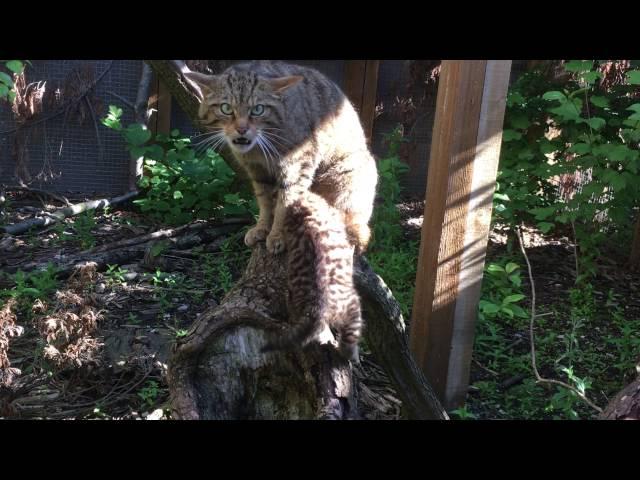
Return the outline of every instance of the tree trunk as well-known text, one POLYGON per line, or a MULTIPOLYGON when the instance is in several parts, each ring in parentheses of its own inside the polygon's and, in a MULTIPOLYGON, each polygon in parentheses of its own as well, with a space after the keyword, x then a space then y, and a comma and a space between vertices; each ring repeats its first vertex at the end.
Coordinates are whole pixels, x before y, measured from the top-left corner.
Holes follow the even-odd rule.
MULTIPOLYGON (((350 364, 341 360, 331 344, 313 344, 302 351, 260 353, 268 334, 291 326, 286 310, 286 255, 273 256, 266 253, 264 243, 255 247, 244 275, 218 306, 204 313, 194 322, 187 335, 176 343, 168 367, 168 381, 174 419, 343 419, 358 418, 354 381, 350 364)), ((362 299, 366 341, 374 356, 395 384, 408 417, 418 419, 449 419, 421 371, 414 362, 408 348, 406 330, 399 306, 384 283, 372 270, 364 258, 358 258, 355 278, 357 287, 362 299)), ((147 60, 149 64, 197 127, 198 98, 182 74, 186 67, 183 62, 147 60)), ((224 150, 221 154, 242 179, 247 177, 231 155, 224 150)))

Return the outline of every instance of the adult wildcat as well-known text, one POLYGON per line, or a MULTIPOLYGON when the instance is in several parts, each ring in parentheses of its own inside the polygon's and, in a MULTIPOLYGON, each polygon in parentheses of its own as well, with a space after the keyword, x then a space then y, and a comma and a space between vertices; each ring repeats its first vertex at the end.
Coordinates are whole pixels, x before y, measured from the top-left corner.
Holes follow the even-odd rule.
POLYGON ((260 210, 258 223, 245 235, 245 243, 250 246, 266 238, 268 252, 276 254, 286 249, 283 233, 285 209, 309 191, 319 194, 333 207, 342 212, 349 239, 359 253, 365 250, 370 238, 369 220, 372 212, 377 180, 376 163, 368 149, 362 127, 354 108, 336 84, 315 69, 274 61, 257 61, 235 65, 218 75, 209 75, 193 72, 184 74, 200 87, 203 97, 199 110, 200 119, 211 134, 207 141, 216 147, 226 141, 236 159, 246 170, 252 182, 260 210))

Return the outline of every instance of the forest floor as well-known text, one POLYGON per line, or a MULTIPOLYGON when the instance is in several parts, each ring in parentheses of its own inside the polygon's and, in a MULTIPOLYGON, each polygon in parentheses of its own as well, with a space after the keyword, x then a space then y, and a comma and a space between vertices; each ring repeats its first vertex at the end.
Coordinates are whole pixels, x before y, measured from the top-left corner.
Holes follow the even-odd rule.
MULTIPOLYGON (((135 243, 145 235, 166 228, 133 211, 122 209, 81 214, 49 227, 14 236, 0 236, 0 371, 0 418, 22 418, 169 419, 166 368, 172 345, 202 312, 217 305, 239 277, 251 253, 242 240, 248 223, 229 224, 221 234, 213 224, 195 233, 214 232, 201 241, 182 242, 186 235, 135 243), (119 252, 112 261, 97 269, 90 266, 77 274, 57 276, 52 269, 29 269, 33 264, 59 266, 79 252, 119 252), (131 245, 119 246, 126 239, 131 245)), ((610 398, 634 378, 640 347, 640 275, 624 268, 626 258, 612 245, 598 259, 597 275, 585 286, 575 289, 575 260, 573 246, 567 237, 544 236, 533 230, 526 230, 525 239, 537 293, 536 344, 541 375, 580 385, 595 403, 604 408, 610 398)), ((498 317, 478 320, 467 404, 453 414, 453 418, 486 419, 527 418, 594 418, 595 412, 562 388, 536 384, 531 365, 528 318, 498 317)), ((388 378, 364 344, 360 365, 355 368, 361 414, 367 419, 401 419, 401 402, 388 378)), ((512 262, 520 265, 522 308, 530 308, 530 284, 522 254, 498 227, 491 234, 486 264, 512 262)), ((408 200, 399 205, 409 265, 416 265, 424 201, 408 200)), ((13 194, 5 208, 4 224, 15 223, 42 209, 42 202, 28 194, 13 194)), ((407 325, 410 321, 411 280, 416 272, 386 264, 387 273, 379 272, 391 287, 401 284, 407 325)), ((491 293, 491 284, 483 285, 483 298, 491 293)), ((69 198, 72 203, 84 198, 69 198)))
MULTIPOLYGON (((570 240, 571 230, 562 235, 543 235, 535 229, 525 228, 523 234, 527 254, 531 263, 536 294, 535 344, 538 369, 543 378, 561 380, 583 390, 587 397, 603 410, 614 395, 637 377, 640 358, 640 273, 627 269, 628 242, 610 242, 602 247, 596 262, 596 275, 576 288, 576 263, 574 245, 570 240)), ((587 406, 565 388, 536 383, 532 368, 529 335, 531 289, 525 261, 515 237, 510 237, 500 227, 494 227, 490 235, 485 266, 515 263, 519 267, 515 272, 522 284, 511 292, 525 295, 519 305, 527 312, 526 318, 513 318, 503 315, 477 320, 469 390, 466 405, 453 414, 453 418, 478 419, 594 419, 598 412, 587 406)), ((407 244, 420 239, 424 201, 410 200, 400 205, 407 244)), ((501 285, 488 281, 486 273, 481 298, 487 300, 498 295, 501 285)))
MULTIPOLYGON (((213 233, 203 242, 182 242, 188 235, 142 243, 136 241, 145 235, 167 228, 129 209, 87 212, 50 226, 18 235, 0 237, 0 372, 0 418, 79 419, 170 419, 166 378, 167 363, 174 341, 185 334, 196 317, 217 305, 242 273, 251 251, 242 243, 247 222, 229 226, 223 234, 215 235, 217 225, 210 226, 213 233), (112 263, 107 261, 97 267, 89 265, 71 276, 55 274, 67 260, 83 252, 90 261, 92 254, 114 254, 112 263)), ((361 413, 365 419, 400 419, 400 403, 383 371, 365 350, 355 371, 358 380, 358 396, 361 413)), ((8 197, 2 224, 11 224, 29 218, 45 204, 50 211, 61 204, 27 194, 17 193, 8 197)), ((68 197, 71 204, 87 199, 68 197)))

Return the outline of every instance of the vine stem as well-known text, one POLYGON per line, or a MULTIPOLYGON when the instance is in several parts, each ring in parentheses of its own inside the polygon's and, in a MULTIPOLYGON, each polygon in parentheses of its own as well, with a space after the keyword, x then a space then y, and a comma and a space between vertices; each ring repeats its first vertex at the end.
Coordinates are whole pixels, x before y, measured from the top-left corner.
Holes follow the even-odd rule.
POLYGON ((524 246, 524 241, 519 227, 516 227, 516 234, 518 238, 521 251, 525 259, 527 266, 531 289, 531 312, 529 329, 532 367, 537 383, 544 383, 558 385, 568 389, 572 391, 588 405, 599 413, 603 413, 603 409, 598 406, 590 400, 581 392, 573 386, 559 380, 542 378, 538 370, 537 365, 534 335, 534 324, 536 316, 535 311, 536 299, 535 286, 530 262, 524 246))

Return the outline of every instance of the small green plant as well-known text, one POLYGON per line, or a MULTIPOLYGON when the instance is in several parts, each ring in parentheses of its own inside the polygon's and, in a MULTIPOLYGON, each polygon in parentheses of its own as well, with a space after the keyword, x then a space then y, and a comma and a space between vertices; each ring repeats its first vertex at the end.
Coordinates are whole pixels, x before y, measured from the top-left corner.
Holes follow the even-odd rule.
POLYGON ((401 218, 397 206, 400 201, 401 190, 400 181, 401 176, 409 169, 399 158, 399 145, 404 141, 401 129, 397 127, 387 138, 389 145, 388 155, 378 161, 379 184, 378 189, 378 195, 383 201, 374 208, 372 220, 372 239, 367 254, 367 258, 376 272, 383 278, 393 292, 400 305, 404 316, 408 316, 413 299, 419 242, 404 240, 401 222, 401 218))
POLYGON ((146 384, 138 393, 138 395, 141 399, 144 404, 149 407, 153 406, 158 396, 159 392, 159 386, 156 381, 150 380, 146 384))
POLYGON ((127 269, 123 269, 118 265, 107 264, 107 271, 104 273, 107 279, 107 283, 111 286, 117 284, 121 284, 125 282, 125 275, 128 271, 127 269))
POLYGON ((95 228, 96 224, 93 211, 86 211, 76 217, 73 224, 73 227, 77 235, 80 246, 84 249, 95 247, 96 240, 91 231, 95 228))
POLYGON ((143 158, 146 175, 141 178, 139 184, 145 193, 144 198, 135 200, 134 204, 157 220, 175 225, 186 223, 194 219, 220 218, 229 215, 247 215, 256 211, 255 199, 248 188, 241 188, 240 193, 229 193, 235 183, 235 173, 225 162, 221 156, 210 149, 202 153, 197 152, 192 146, 189 138, 180 135, 179 130, 173 130, 169 136, 160 134, 153 139, 150 131, 137 123, 132 124, 125 128, 120 121, 122 109, 110 105, 108 116, 101 122, 106 126, 122 134, 132 155, 143 158))
POLYGON ((24 63, 20 60, 0 60, 0 63, 4 63, 4 66, 8 72, 0 71, 0 100, 5 100, 11 103, 14 101, 16 94, 14 88, 13 77, 12 79, 11 74, 21 74, 24 69, 24 63))
POLYGON ((483 293, 482 298, 479 303, 479 317, 481 321, 487 318, 503 318, 507 319, 528 318, 528 313, 517 304, 525 298, 521 288, 522 283, 520 275, 520 266, 514 262, 508 261, 506 265, 498 263, 490 263, 484 268, 485 275, 483 279, 483 293))
POLYGON ((452 414, 457 418, 461 420, 475 419, 478 417, 477 416, 468 410, 466 405, 461 408, 459 408, 450 412, 452 414))

